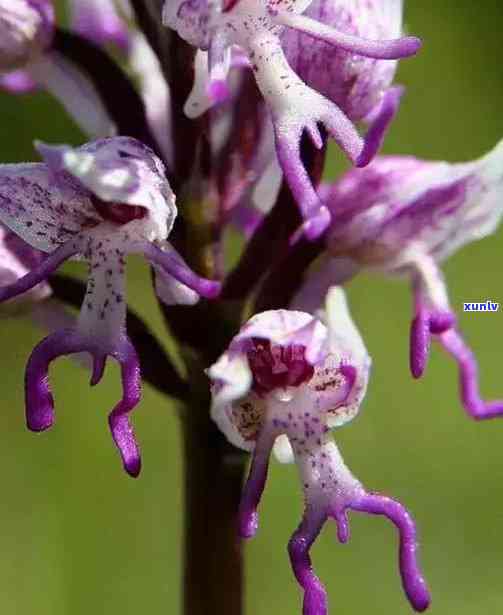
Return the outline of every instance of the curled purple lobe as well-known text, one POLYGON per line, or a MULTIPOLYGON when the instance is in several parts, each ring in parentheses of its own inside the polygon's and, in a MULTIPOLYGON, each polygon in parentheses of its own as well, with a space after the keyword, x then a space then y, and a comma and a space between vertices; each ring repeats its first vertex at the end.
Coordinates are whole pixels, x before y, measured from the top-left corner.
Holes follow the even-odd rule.
POLYGON ((486 401, 481 398, 479 390, 477 362, 473 353, 460 334, 454 327, 439 334, 438 339, 445 351, 451 355, 458 364, 460 396, 464 407, 470 417, 476 420, 484 420, 503 416, 503 400, 486 401))
POLYGON ((141 381, 139 363, 135 350, 128 338, 124 336, 113 350, 107 352, 96 342, 90 340, 74 329, 63 329, 47 337, 35 347, 28 361, 25 378, 26 412, 27 425, 30 430, 39 432, 50 428, 54 421, 54 401, 48 380, 49 365, 58 357, 81 352, 91 353, 94 365, 91 383, 96 385, 102 377, 107 356, 111 356, 120 364, 123 392, 123 396, 109 415, 109 423, 113 438, 120 452, 126 472, 135 478, 141 470, 141 462, 139 450, 128 416, 141 399, 141 381))

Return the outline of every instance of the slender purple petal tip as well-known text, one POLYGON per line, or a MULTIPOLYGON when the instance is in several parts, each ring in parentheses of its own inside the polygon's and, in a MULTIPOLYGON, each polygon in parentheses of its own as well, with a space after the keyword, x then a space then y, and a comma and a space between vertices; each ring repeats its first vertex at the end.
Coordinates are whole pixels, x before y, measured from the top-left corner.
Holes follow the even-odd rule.
POLYGON ((399 108, 401 98, 406 90, 401 86, 395 86, 386 91, 379 110, 372 123, 365 137, 363 148, 355 163, 358 168, 365 167, 371 162, 378 152, 382 144, 387 131, 399 108))
POLYGON ((117 416, 112 413, 109 418, 109 423, 113 439, 117 446, 121 455, 125 471, 131 476, 136 478, 139 474, 141 470, 141 459, 139 450, 133 430, 126 416, 117 416))
POLYGON ((217 298, 220 294, 222 288, 222 284, 218 281, 206 280, 203 279, 200 284, 198 291, 200 295, 208 299, 213 299, 217 298))
POLYGON ((103 377, 106 364, 106 355, 101 356, 97 355, 93 355, 93 367, 92 374, 90 382, 90 386, 95 386, 101 381, 103 377))
POLYGON ((257 511, 240 511, 238 519, 239 527, 238 532, 240 537, 247 539, 254 537, 258 529, 259 521, 259 516, 257 511))
POLYGON ((415 55, 422 48, 423 44, 422 40, 420 38, 413 36, 409 36, 401 39, 401 44, 402 48, 401 57, 409 57, 415 55))
POLYGON ((431 338, 429 324, 429 319, 418 315, 412 322, 410 336, 410 368, 412 375, 415 379, 421 378, 426 368, 428 360, 431 338))
POLYGON ((228 86, 226 82, 222 80, 212 81, 208 88, 208 97, 212 100, 214 104, 219 104, 224 102, 228 100, 230 96, 230 91, 228 86))
POLYGON ((303 228, 305 236, 311 241, 317 240, 327 229, 331 222, 331 217, 328 208, 323 204, 314 215, 310 216, 308 220, 304 223, 303 228))

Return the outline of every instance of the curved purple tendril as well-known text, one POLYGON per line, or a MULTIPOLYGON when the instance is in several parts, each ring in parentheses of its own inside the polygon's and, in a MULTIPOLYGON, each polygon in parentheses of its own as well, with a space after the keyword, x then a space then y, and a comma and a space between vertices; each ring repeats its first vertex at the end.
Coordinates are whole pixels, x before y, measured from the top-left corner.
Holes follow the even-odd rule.
POLYGON ((480 398, 478 379, 478 372, 477 363, 474 354, 465 342, 459 332, 454 329, 451 329, 439 335, 439 340, 443 348, 454 358, 458 365, 459 373, 459 380, 460 392, 463 405, 469 416, 477 420, 482 420, 494 418, 503 415, 503 400, 498 400, 487 402, 480 398))
POLYGON ((130 475, 136 477, 141 470, 141 461, 133 430, 129 423, 128 415, 139 402, 141 394, 141 382, 139 364, 136 353, 129 339, 125 335, 113 351, 105 353, 98 343, 92 341, 73 329, 63 329, 48 336, 35 347, 28 361, 25 376, 25 393, 27 426, 30 430, 38 432, 48 429, 54 423, 54 399, 49 385, 48 376, 49 367, 52 361, 61 356, 82 352, 89 352, 93 358, 93 372, 91 384, 96 384, 103 374, 107 354, 113 357, 121 366, 123 396, 108 417, 113 438, 120 452, 125 469, 130 475))
POLYGON ((288 550, 293 571, 298 582, 304 591, 303 606, 303 615, 326 615, 328 604, 326 590, 314 571, 309 553, 310 549, 320 532, 327 518, 325 511, 306 510, 301 523, 290 539, 288 546, 288 550))
POLYGON ((456 324, 456 316, 451 312, 432 312, 422 306, 418 306, 416 315, 411 324, 410 339, 410 369, 413 377, 417 379, 422 376, 426 368, 428 361, 432 334, 441 334, 451 329, 456 324))
POLYGON ((372 493, 365 493, 347 504, 345 508, 369 514, 385 516, 395 525, 399 532, 399 564, 403 588, 413 608, 418 612, 422 612, 428 608, 431 600, 427 586, 420 569, 417 559, 417 536, 415 524, 408 511, 398 502, 386 496, 372 493))
POLYGON ((46 281, 49 275, 53 273, 62 263, 78 252, 78 249, 72 244, 64 244, 58 248, 44 259, 37 267, 21 278, 12 284, 6 286, 0 287, 0 302, 6 301, 26 292, 34 287, 41 282, 46 281))
POLYGON ((171 247, 167 250, 163 250, 154 244, 149 243, 144 246, 143 251, 147 259, 158 266, 166 273, 207 299, 214 299, 220 294, 221 286, 220 282, 200 277, 187 265, 179 254, 171 247))

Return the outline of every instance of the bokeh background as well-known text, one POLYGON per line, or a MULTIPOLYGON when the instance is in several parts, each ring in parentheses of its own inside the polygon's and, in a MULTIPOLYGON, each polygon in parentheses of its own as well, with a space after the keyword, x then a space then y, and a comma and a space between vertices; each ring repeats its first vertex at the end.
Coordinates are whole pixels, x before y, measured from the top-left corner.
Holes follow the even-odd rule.
MULTIPOLYGON (((42 334, 28 319, 18 318, 0 322, 0 357, 1 389, 0 613, 16 615, 161 614, 181 612, 182 457, 175 407, 148 388, 134 419, 143 451, 144 467, 140 480, 131 480, 122 471, 106 427, 106 413, 118 397, 117 373, 111 365, 103 383, 92 391, 87 385, 87 374, 69 361, 60 361, 51 372, 57 403, 57 423, 53 431, 35 436, 24 429, 23 370, 28 354, 42 334)), ((335 435, 349 465, 368 487, 395 495, 413 511, 420 530, 422 561, 433 595, 432 615, 474 615, 499 612, 503 607, 502 563, 503 559, 503 421, 475 424, 463 414, 457 395, 457 374, 454 364, 435 348, 425 379, 414 383, 408 372, 409 291, 406 284, 361 276, 349 289, 352 308, 375 362, 371 384, 361 417, 335 435)), ((386 143, 385 151, 453 161, 473 159, 487 150, 502 136, 503 76, 501 38, 503 15, 500 0, 424 0, 409 2, 405 10, 408 30, 423 37, 425 46, 418 58, 400 63, 399 80, 409 88, 400 113, 386 143)), ((353 540, 343 547, 336 542, 334 527, 329 524, 314 549, 314 562, 330 593, 331 613, 341 615, 364 613, 400 615, 409 612, 397 574, 395 533, 386 520, 352 515, 353 540)), ((262 506, 260 533, 246 547, 247 611, 249 615, 300 613, 300 594, 291 574, 285 547, 290 534, 297 525, 302 506, 295 468, 274 464, 262 506)), ((482 391, 486 397, 503 396, 502 359, 503 314, 462 314, 462 301, 490 299, 503 303, 500 232, 463 250, 444 265, 453 305, 458 309, 461 328, 480 360, 482 391)), ((45 94, 14 99, 2 94, 0 98, 0 154, 3 162, 33 159, 32 140, 79 143, 82 137, 58 105, 45 94)), ((143 265, 132 263, 129 295, 132 304, 165 339, 157 307, 146 287, 148 276, 143 265)), ((326 175, 334 178, 343 161, 334 150, 326 175)))

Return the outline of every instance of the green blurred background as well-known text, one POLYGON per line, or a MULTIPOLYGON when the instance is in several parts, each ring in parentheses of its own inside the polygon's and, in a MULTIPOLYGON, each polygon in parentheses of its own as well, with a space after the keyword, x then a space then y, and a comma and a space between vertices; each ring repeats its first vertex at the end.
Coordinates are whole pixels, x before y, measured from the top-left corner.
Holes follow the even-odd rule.
MULTIPOLYGON (((124 475, 106 427, 106 414, 119 395, 116 369, 111 366, 103 383, 92 391, 87 385, 87 374, 68 361, 60 361, 51 372, 57 404, 57 424, 51 432, 35 436, 24 427, 23 372, 28 353, 42 335, 27 319, 3 320, 0 331, 2 388, 0 467, 2 490, 0 509, 0 612, 11 615, 163 614, 180 612, 182 497, 182 462, 175 408, 148 388, 134 419, 145 465, 139 481, 124 475)), ((424 380, 413 382, 408 371, 408 336, 411 297, 406 284, 361 277, 350 286, 351 306, 374 360, 373 378, 361 417, 336 434, 348 464, 370 489, 386 491, 403 501, 415 515, 420 531, 422 561, 433 595, 432 615, 467 615, 497 613, 502 606, 503 518, 503 422, 476 424, 466 418, 458 402, 456 366, 435 348, 424 380)), ((409 87, 401 112, 386 142, 385 151, 447 160, 467 160, 483 154, 501 137, 503 93, 502 47, 503 11, 500 0, 424 0, 407 3, 406 20, 409 31, 424 37, 424 49, 416 59, 401 62, 399 81, 409 87)), ((404 614, 410 610, 401 590, 397 571, 395 533, 385 520, 352 515, 353 539, 343 547, 336 542, 334 527, 329 524, 314 548, 314 562, 330 593, 331 614, 404 614)), ((300 595, 289 567, 285 544, 299 520, 302 505, 295 469, 274 464, 262 506, 260 533, 246 548, 247 614, 300 614, 300 595)), ((490 298, 503 304, 499 239, 497 235, 463 250, 445 266, 452 302, 458 310, 461 327, 479 359, 484 396, 503 396, 501 332, 503 314, 462 314, 462 301, 490 298)), ((43 95, 16 99, 0 94, 0 160, 7 162, 33 159, 32 139, 80 143, 79 133, 54 101, 43 95)), ((145 290, 147 272, 143 265, 132 263, 129 295, 132 305, 164 336, 155 302, 145 290)), ((342 159, 334 150, 328 175, 334 177, 342 159)))

